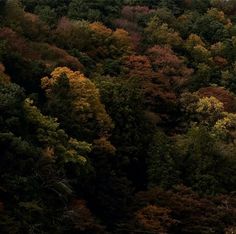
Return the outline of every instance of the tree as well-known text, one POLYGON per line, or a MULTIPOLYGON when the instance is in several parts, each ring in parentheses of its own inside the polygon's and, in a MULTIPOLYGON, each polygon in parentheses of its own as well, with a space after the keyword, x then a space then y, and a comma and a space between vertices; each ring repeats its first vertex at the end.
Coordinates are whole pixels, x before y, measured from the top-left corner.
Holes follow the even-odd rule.
POLYGON ((231 69, 227 69, 227 70, 222 72, 222 84, 232 92, 236 91, 235 90, 235 83, 234 78, 236 70, 235 62, 234 64, 233 62, 231 69))
POLYGON ((121 1, 119 0, 115 0, 111 6, 109 1, 105 0, 93 2, 86 0, 72 0, 70 4, 69 3, 68 15, 70 18, 79 20, 83 19, 91 21, 101 21, 106 22, 110 20, 110 18, 112 18, 118 15, 119 15, 121 5, 121 1))
POLYGON ((79 20, 83 19, 91 21, 97 21, 101 20, 101 13, 98 7, 96 6, 99 4, 93 3, 88 2, 90 1, 82 0, 72 0, 69 6, 68 13, 68 15, 70 18, 79 20))
POLYGON ((216 43, 214 42, 222 41, 227 38, 229 37, 229 31, 225 28, 224 24, 215 19, 213 16, 206 14, 198 18, 193 26, 193 32, 195 33, 206 40, 207 41, 211 43, 216 43))
POLYGON ((186 0, 184 1, 186 6, 186 7, 192 10, 195 10, 199 12, 200 13, 205 13, 208 9, 210 6, 210 0, 203 1, 199 0, 186 0))
POLYGON ((212 194, 221 192, 223 188, 221 182, 218 178, 218 174, 217 167, 218 169, 220 164, 222 168, 224 159, 222 154, 217 150, 216 146, 216 142, 213 136, 210 135, 207 128, 201 127, 192 127, 184 139, 187 141, 183 144, 181 140, 176 142, 184 147, 181 149, 181 153, 183 156, 183 160, 185 163, 185 168, 187 169, 182 169, 183 178, 186 178, 185 183, 186 185, 191 187, 201 193, 212 194))
POLYGON ((195 63, 208 63, 211 55, 210 51, 208 51, 207 47, 206 49, 206 45, 203 41, 198 35, 194 34, 190 34, 188 38, 187 39, 185 46, 187 50, 188 50, 190 55, 193 59, 195 63))
POLYGON ((134 225, 135 221, 131 220, 131 225, 130 229, 145 232, 156 233, 155 228, 163 228, 163 233, 185 233, 183 234, 192 233, 190 234, 199 233, 209 233, 209 231, 223 233, 227 229, 232 226, 235 221, 235 196, 227 196, 221 195, 214 197, 207 196, 205 197, 201 197, 189 188, 182 186, 177 186, 172 190, 165 191, 157 187, 145 192, 140 192, 136 194, 134 205, 134 214, 139 214, 142 229, 140 230, 138 227, 134 225))
POLYGON ((211 0, 211 4, 212 6, 224 11, 225 13, 229 15, 233 15, 235 13, 236 7, 235 1, 231 0, 226 1, 224 0, 211 0))
POLYGON ((38 16, 39 14, 40 19, 47 23, 51 26, 55 24, 57 19, 57 15, 54 9, 52 9, 48 6, 38 6, 35 8, 35 12, 38 16))
POLYGON ((1 162, 2 167, 0 168, 1 176, 0 180, 1 184, 0 195, 4 205, 4 212, 0 214, 0 229, 2 233, 11 233, 27 232, 30 230, 40 232, 49 232, 63 233, 65 220, 65 213, 67 210, 67 204, 72 194, 71 185, 66 177, 66 165, 73 164, 77 171, 88 165, 86 154, 91 150, 90 145, 85 142, 80 142, 70 137, 61 129, 55 119, 44 115, 40 111, 32 102, 30 99, 26 99, 22 89, 18 85, 10 83, 0 84, 1 102, 0 108, 1 112, 0 124, 1 130, 0 134, 1 162))
POLYGON ((176 150, 174 144, 165 134, 161 132, 157 132, 153 137, 152 141, 150 144, 148 152, 147 163, 148 182, 149 188, 157 186, 166 189, 170 188, 174 185, 181 183, 180 174, 180 168, 178 164, 181 163, 181 159, 176 150))
POLYGON ((130 180, 134 183, 134 185, 140 188, 144 187, 146 183, 145 165, 146 149, 151 135, 152 129, 151 125, 146 115, 144 107, 144 101, 140 87, 139 79, 120 80, 116 78, 108 78, 104 77, 103 79, 97 79, 98 86, 100 90, 103 103, 105 104, 108 112, 114 122, 115 126, 112 132, 111 141, 116 147, 116 153, 118 169, 125 173, 130 180))
POLYGON ((191 86, 193 90, 196 90, 202 87, 207 86, 211 83, 212 77, 212 67, 205 63, 198 63, 196 67, 195 73, 191 82, 191 86))
POLYGON ((170 217, 171 210, 153 205, 148 205, 140 210, 135 214, 136 216, 137 227, 135 229, 139 231, 143 230, 143 232, 158 233, 168 233, 168 229, 177 222, 170 217))
POLYGON ((229 28, 233 25, 232 24, 229 18, 226 18, 226 17, 223 11, 219 11, 219 10, 215 8, 212 8, 208 10, 207 13, 210 17, 211 16, 217 20, 225 25, 227 25, 225 26, 229 28))
POLYGON ((45 91, 48 99, 47 108, 52 115, 58 118, 62 125, 67 131, 69 133, 79 139, 88 140, 90 142, 101 137, 108 137, 112 128, 112 122, 100 100, 99 90, 96 88, 95 84, 78 71, 74 72, 68 68, 64 67, 58 67, 51 73, 51 77, 46 77, 42 79, 42 87, 45 91))
POLYGON ((115 48, 117 54, 123 56, 131 53, 133 48, 132 42, 128 32, 122 29, 119 29, 119 28, 115 30, 112 36, 112 38, 114 41, 112 44, 115 48))
POLYGON ((58 22, 58 24, 55 31, 56 42, 58 46, 67 49, 71 50, 73 49, 77 49, 82 52, 87 50, 92 47, 91 42, 91 32, 88 21, 71 21, 67 18, 66 17, 62 17, 58 22))
POLYGON ((144 80, 150 80, 154 75, 153 69, 152 68, 151 63, 147 56, 135 55, 131 55, 127 57, 124 57, 124 66, 127 70, 127 77, 129 78, 133 78, 135 77, 144 80))
POLYGON ((235 177, 233 172, 230 182, 226 176, 223 176, 227 167, 231 174, 232 170, 235 166, 235 161, 232 156, 234 154, 235 148, 234 144, 231 143, 235 136, 235 114, 226 112, 224 110, 224 104, 214 97, 200 96, 205 95, 199 91, 199 93, 187 94, 182 95, 181 100, 185 118, 183 120, 183 124, 188 130, 188 134, 183 134, 175 139, 176 146, 180 151, 176 151, 182 156, 183 164, 187 167, 179 170, 183 173, 182 178, 188 178, 184 183, 202 193, 214 193, 212 194, 228 191, 228 188, 232 188, 233 181, 235 177), (190 164, 188 164, 188 160, 190 160, 190 164), (193 176, 191 180, 190 174, 193 176), (223 185, 227 183, 227 187, 223 185), (187 150, 186 146, 190 148, 187 150))
POLYGON ((210 97, 212 96, 216 98, 221 102, 223 103, 224 107, 224 111, 228 112, 232 112, 235 113, 236 104, 235 101, 235 95, 223 87, 205 87, 198 90, 199 97, 210 97))
POLYGON ((148 46, 157 45, 163 45, 168 44, 168 45, 176 47, 181 45, 182 43, 182 39, 179 34, 179 33, 174 31, 174 29, 170 28, 169 28, 168 24, 164 23, 162 23, 158 17, 153 17, 148 23, 147 27, 145 29, 145 34, 149 36, 146 39, 145 37, 146 44, 150 45, 148 46))
POLYGON ((91 211, 87 208, 86 203, 86 201, 79 199, 73 199, 70 204, 67 214, 69 218, 70 216, 71 220, 67 220, 71 222, 72 229, 71 227, 70 231, 73 232, 86 232, 103 233, 105 232, 104 227, 96 223, 95 217, 92 215, 91 211))
POLYGON ((154 110, 159 114, 162 119, 162 124, 166 124, 170 126, 172 121, 172 125, 176 120, 176 115, 178 114, 177 103, 177 98, 182 89, 188 85, 189 78, 192 73, 192 69, 188 68, 184 63, 184 59, 179 57, 174 53, 172 49, 167 46, 159 46, 157 45, 147 50, 147 53, 153 67, 155 74, 151 80, 146 80, 144 83, 144 92, 146 93, 146 97, 147 102, 150 107, 150 110, 154 110), (173 115, 175 117, 172 119, 173 115))
POLYGON ((32 61, 28 59, 22 58, 19 54, 15 53, 11 54, 11 52, 4 57, 4 64, 6 69, 6 73, 10 75, 12 79, 12 81, 20 85, 26 89, 27 93, 36 93, 40 91, 40 79, 36 79, 39 77, 45 75, 46 71, 45 65, 38 61, 32 61))
POLYGON ((193 23, 194 23, 198 16, 198 13, 194 11, 186 11, 186 12, 179 16, 175 21, 175 27, 179 32, 183 39, 187 38, 191 33, 193 23))

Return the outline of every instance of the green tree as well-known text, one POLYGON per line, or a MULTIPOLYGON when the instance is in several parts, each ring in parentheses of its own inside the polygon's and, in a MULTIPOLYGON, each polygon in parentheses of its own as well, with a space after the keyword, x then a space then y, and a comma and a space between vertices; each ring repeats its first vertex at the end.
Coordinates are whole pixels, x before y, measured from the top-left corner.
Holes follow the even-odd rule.
POLYGON ((69 6, 68 12, 68 16, 73 19, 79 19, 79 20, 83 19, 91 21, 100 21, 107 22, 109 19, 119 15, 120 10, 121 6, 121 0, 116 0, 111 3, 109 0, 95 1, 92 2, 87 0, 72 0, 69 6))
POLYGON ((142 93, 140 90, 140 83, 137 79, 125 80, 109 77, 99 78, 98 76, 97 81, 101 94, 101 98, 106 107, 108 112, 114 123, 115 127, 112 132, 111 141, 116 147, 117 151, 116 151, 119 167, 137 187, 142 187, 146 185, 146 168, 145 166, 146 150, 151 134, 153 130, 144 110, 144 102, 142 93))
POLYGON ((55 10, 50 8, 49 6, 38 6, 35 8, 35 12, 38 16, 39 14, 40 19, 41 19, 45 22, 52 26, 53 24, 54 26, 57 20, 57 16, 55 10))
POLYGON ((229 37, 229 31, 225 28, 224 24, 218 21, 213 17, 209 15, 206 14, 198 18, 193 26, 193 32, 195 33, 206 40, 207 41, 211 43, 216 43, 214 42, 222 41, 229 37))
POLYGON ((167 44, 171 46, 180 46, 182 43, 182 39, 179 34, 178 32, 174 31, 174 29, 170 28, 167 23, 162 23, 158 17, 153 17, 148 23, 147 27, 145 29, 145 34, 149 36, 146 38, 145 39, 149 47, 153 45, 163 45, 167 44))
POLYGON ((176 143, 180 151, 179 151, 182 156, 182 164, 181 175, 184 180, 184 184, 191 187, 195 190, 203 194, 209 194, 224 193, 230 191, 232 187, 235 182, 235 173, 233 173, 231 179, 227 178, 227 173, 224 177, 224 173, 229 164, 232 165, 227 169, 232 172, 233 168, 235 168, 235 161, 232 157, 233 151, 213 135, 211 133, 207 127, 200 126, 198 127, 193 127, 189 130, 187 134, 181 137, 176 139, 176 143))
POLYGON ((85 156, 91 150, 90 145, 85 142, 80 142, 70 137, 61 129, 55 119, 44 115, 40 111, 32 102, 30 99, 26 99, 22 89, 17 85, 10 83, 0 83, 0 96, 1 102, 0 109, 1 113, 0 124, 1 131, 0 132, 1 166, 0 171, 1 175, 0 180, 1 184, 0 195, 4 205, 4 213, 0 213, 0 227, 1 233, 28 233, 29 231, 41 233, 47 232, 60 233, 64 232, 66 225, 65 211, 67 213, 67 205, 71 197, 72 193, 71 185, 66 177, 68 164, 73 164, 75 170, 82 172, 82 168, 89 164, 85 156))
POLYGON ((57 44, 59 47, 71 50, 75 50, 76 49, 82 52, 88 51, 92 46, 91 39, 92 32, 87 21, 71 21, 64 17, 59 20, 57 27, 55 31, 55 40, 57 44))
POLYGON ((159 132, 154 135, 152 142, 150 144, 148 152, 147 165, 148 181, 149 187, 153 187, 157 186, 161 187, 165 189, 170 188, 174 185, 181 183, 180 174, 181 174, 180 169, 181 160, 180 156, 175 148, 174 142, 170 139, 162 132, 159 132))

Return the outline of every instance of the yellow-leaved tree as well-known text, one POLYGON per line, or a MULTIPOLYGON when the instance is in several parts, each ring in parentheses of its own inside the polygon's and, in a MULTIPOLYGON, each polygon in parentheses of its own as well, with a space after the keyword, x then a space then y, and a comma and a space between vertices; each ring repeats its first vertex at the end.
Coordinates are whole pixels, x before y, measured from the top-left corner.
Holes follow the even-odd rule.
POLYGON ((105 109, 105 106, 101 103, 99 91, 93 82, 85 77, 80 71, 73 71, 66 67, 58 67, 52 72, 50 77, 45 77, 41 79, 42 88, 45 90, 47 98, 47 109, 50 114, 59 119, 63 129, 64 129, 72 136, 80 140, 85 140, 89 142, 94 142, 99 140, 103 142, 109 138, 110 132, 113 127, 112 121, 105 109))
POLYGON ((198 94, 200 93, 195 93, 191 94, 186 94, 182 95, 181 101, 186 112, 189 116, 189 119, 193 120, 192 125, 196 127, 197 126, 203 126, 207 127, 211 135, 226 142, 234 142, 236 134, 236 114, 225 111, 225 107, 223 103, 214 96, 206 97, 199 97, 198 94))

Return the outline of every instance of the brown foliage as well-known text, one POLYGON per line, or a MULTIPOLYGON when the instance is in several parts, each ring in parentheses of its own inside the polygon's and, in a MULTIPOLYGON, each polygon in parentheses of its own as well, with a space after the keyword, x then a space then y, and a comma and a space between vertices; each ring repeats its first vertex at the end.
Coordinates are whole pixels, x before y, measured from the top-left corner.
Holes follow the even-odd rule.
POLYGON ((5 68, 3 64, 1 62, 0 65, 0 72, 4 72, 5 70, 5 68))
POLYGON ((25 57, 33 59, 37 59, 38 57, 38 53, 37 53, 33 50, 31 48, 28 44, 26 40, 21 36, 10 28, 5 27, 0 29, 0 39, 6 40, 8 43, 8 45, 12 50, 13 51, 20 53, 23 57, 25 57))
POLYGON ((192 72, 192 69, 187 68, 184 63, 184 59, 180 58, 168 47, 155 46, 147 51, 148 56, 134 55, 125 58, 124 64, 128 71, 127 75, 129 78, 136 77, 141 78, 143 91, 145 96, 145 101, 147 105, 147 109, 154 111, 160 114, 163 120, 167 120, 169 115, 175 108, 177 101, 178 92, 185 86, 192 72))
POLYGON ((133 6, 127 6, 129 5, 125 6, 124 6, 121 12, 122 19, 123 18, 128 19, 130 21, 135 21, 141 16, 147 15, 151 13, 155 12, 155 10, 148 8, 150 7, 145 6, 141 6, 137 5, 133 6))
POLYGON ((142 39, 141 32, 142 31, 140 27, 137 22, 140 17, 143 16, 150 14, 154 12, 155 11, 146 6, 141 6, 135 5, 137 6, 124 6, 122 9, 121 14, 121 18, 117 19, 114 20, 114 23, 117 27, 125 29, 129 34, 132 40, 132 43, 135 50, 139 50, 139 46, 142 39))
POLYGON ((168 232, 168 228, 177 222, 171 218, 170 215, 171 211, 168 209, 164 208, 154 205, 149 205, 136 212, 135 217, 137 224, 140 229, 145 229, 143 230, 148 231, 151 233, 167 234, 168 232))
POLYGON ((192 70, 186 67, 183 59, 178 57, 169 47, 154 46, 147 51, 147 56, 130 56, 126 63, 130 69, 129 77, 136 76, 143 78, 143 83, 142 81, 144 95, 148 110, 158 113, 163 121, 168 121, 169 118, 175 110, 177 105, 177 99, 178 93, 186 84, 192 72, 192 70))
POLYGON ((57 26, 53 33, 54 33, 55 41, 57 45, 61 48, 70 49, 77 49, 80 51, 86 51, 93 46, 92 39, 92 32, 90 28, 89 23, 86 21, 72 21, 65 17, 62 17, 59 21, 57 26))
POLYGON ((27 59, 36 60, 41 60, 48 66, 53 66, 51 67, 60 66, 67 66, 76 70, 83 70, 83 66, 79 61, 78 59, 70 55, 64 50, 57 47, 53 45, 50 45, 46 43, 29 43, 22 37, 11 29, 6 27, 1 29, 0 30, 0 39, 5 40, 7 41, 7 45, 9 50, 20 53, 21 56, 27 59))
POLYGON ((130 35, 133 46, 136 51, 139 49, 140 41, 141 43, 142 38, 138 24, 135 22, 127 21, 129 20, 125 19, 121 18, 122 19, 118 19, 114 20, 114 23, 116 26, 117 27, 125 29, 129 34, 130 35))
POLYGON ((174 53, 172 49, 166 46, 162 47, 157 45, 148 50, 148 54, 150 59, 151 60, 153 65, 156 69, 160 78, 164 76, 172 79, 166 79, 162 81, 169 81, 173 80, 175 82, 179 84, 183 83, 192 73, 192 69, 187 68, 184 63, 184 60, 180 58, 174 53))
MULTIPOLYGON (((164 191, 158 188, 155 188, 146 192, 137 193, 136 200, 137 209, 136 214, 144 211, 154 206, 160 207, 167 210, 163 210, 167 221, 163 223, 164 228, 169 229, 169 233, 210 233, 220 233, 233 225, 236 221, 236 210, 235 206, 236 198, 233 196, 222 195, 214 197, 201 197, 195 193, 190 189, 183 186, 178 186, 172 191, 164 191), (168 222, 173 220, 175 222, 168 222)), ((155 227, 153 225, 151 230, 155 233, 155 227)), ((152 216, 150 221, 156 216, 152 216)))
POLYGON ((3 64, 1 62, 0 64, 0 83, 9 83, 10 81, 10 77, 9 76, 5 74, 5 68, 3 64))
MULTIPOLYGON (((129 78, 140 78, 142 85, 143 93, 145 97, 145 101, 147 110, 149 110, 149 115, 156 116, 155 118, 158 118, 153 112, 160 114, 160 116, 164 121, 168 119, 168 114, 175 105, 177 97, 174 91, 170 87, 169 80, 162 74, 154 71, 152 67, 151 60, 146 56, 136 55, 132 55, 125 58, 124 65, 128 71, 127 76, 129 78)), ((160 122, 152 119, 152 122, 160 122)))
POLYGON ((51 67, 62 66, 66 66, 75 70, 78 70, 83 71, 83 66, 79 61, 78 59, 70 55, 64 50, 57 47, 56 46, 45 43, 32 43, 32 47, 38 54, 38 59, 42 60, 46 65, 51 67))
POLYGON ((82 70, 84 66, 80 63, 78 59, 70 55, 64 50, 57 47, 53 45, 50 45, 46 43, 39 43, 33 42, 35 43, 30 43, 24 38, 17 33, 12 30, 12 29, 6 27, 1 29, 0 30, 0 39, 6 40, 8 46, 12 51, 17 52, 23 57, 27 59, 36 60, 42 60, 42 62, 46 64, 45 65, 53 67, 58 66, 67 66, 76 70, 77 69, 82 70))
POLYGON ((97 223, 90 210, 86 207, 86 203, 84 200, 74 199, 71 203, 69 209, 69 215, 72 216, 73 222, 74 220, 74 225, 73 230, 79 233, 79 232, 100 233, 104 233, 104 230, 102 226, 97 223))
POLYGON ((49 26, 41 20, 40 19, 37 15, 30 13, 26 12, 28 13, 24 13, 24 18, 21 26, 24 34, 26 37, 36 41, 41 41, 45 39, 45 38, 49 36, 50 32, 49 26))
POLYGON ((229 92, 229 91, 222 87, 205 87, 198 90, 199 97, 210 97, 212 96, 216 98, 224 104, 224 107, 225 111, 230 112, 236 112, 236 101, 235 96, 234 94, 229 92))
POLYGON ((134 22, 132 22, 126 19, 121 18, 119 19, 114 20, 115 25, 120 28, 124 28, 126 30, 131 33, 131 32, 135 32, 135 31, 139 30, 138 24, 134 22))
POLYGON ((147 56, 135 55, 131 55, 131 56, 124 58, 124 66, 128 69, 128 73, 127 75, 129 78, 136 77, 143 79, 149 79, 154 75, 150 61, 148 57, 147 56))
POLYGON ((227 59, 224 58, 220 56, 217 56, 213 58, 214 63, 221 68, 224 68, 228 63, 227 59))

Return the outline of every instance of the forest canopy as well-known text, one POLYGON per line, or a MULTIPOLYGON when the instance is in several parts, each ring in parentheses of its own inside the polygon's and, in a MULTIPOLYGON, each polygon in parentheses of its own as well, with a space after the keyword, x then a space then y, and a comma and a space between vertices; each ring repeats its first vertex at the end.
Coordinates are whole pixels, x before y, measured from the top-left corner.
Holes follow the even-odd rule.
POLYGON ((137 233, 160 234, 232 234, 236 232, 236 45, 236 0, 230 0, 32 0, 0 0, 0 234, 133 234, 137 233))

